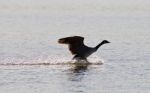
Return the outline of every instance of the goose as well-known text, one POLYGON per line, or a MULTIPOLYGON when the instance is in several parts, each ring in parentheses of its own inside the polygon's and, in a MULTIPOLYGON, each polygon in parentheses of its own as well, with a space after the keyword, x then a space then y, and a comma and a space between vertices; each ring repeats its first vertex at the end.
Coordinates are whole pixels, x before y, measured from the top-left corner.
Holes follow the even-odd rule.
POLYGON ((58 43, 61 44, 68 44, 70 52, 73 53, 71 54, 75 56, 71 59, 75 60, 74 59, 78 61, 81 60, 86 60, 84 61, 89 62, 87 61, 87 57, 88 57, 99 49, 99 47, 100 47, 104 44, 111 43, 109 41, 105 40, 104 40, 96 46, 94 47, 89 47, 85 45, 84 44, 84 37, 80 36, 69 36, 71 37, 67 37, 58 39, 58 43))

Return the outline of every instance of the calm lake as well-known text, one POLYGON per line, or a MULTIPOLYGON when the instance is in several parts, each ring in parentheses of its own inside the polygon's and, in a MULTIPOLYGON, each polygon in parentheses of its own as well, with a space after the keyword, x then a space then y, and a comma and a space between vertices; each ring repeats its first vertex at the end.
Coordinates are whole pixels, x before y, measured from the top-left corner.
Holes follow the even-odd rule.
POLYGON ((3 93, 150 93, 150 11, 150 1, 144 0, 85 0, 87 1, 79 0, 10 0, 0 0, 0 92, 3 93), (94 64, 86 66, 78 66, 74 64, 66 64, 71 62, 72 56, 68 49, 67 45, 61 45, 57 43, 57 39, 77 35, 85 37, 84 43, 89 46, 93 47, 100 43, 103 40, 107 40, 111 42, 110 44, 104 45, 94 54, 87 59, 92 63, 103 63, 102 65, 94 64))

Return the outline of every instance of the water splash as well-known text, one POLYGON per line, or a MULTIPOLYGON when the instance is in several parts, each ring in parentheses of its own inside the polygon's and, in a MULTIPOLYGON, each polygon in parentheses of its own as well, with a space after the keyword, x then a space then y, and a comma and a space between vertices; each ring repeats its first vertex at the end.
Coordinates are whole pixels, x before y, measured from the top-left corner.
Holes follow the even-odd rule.
MULTIPOLYGON (((69 57, 59 56, 49 56, 47 57, 40 57, 28 59, 26 58, 22 58, 8 57, 0 60, 0 65, 58 65, 73 64, 77 62, 75 60, 71 60, 69 57)), ((103 64, 104 62, 105 61, 97 56, 92 56, 87 60, 91 63, 89 64, 103 64)))

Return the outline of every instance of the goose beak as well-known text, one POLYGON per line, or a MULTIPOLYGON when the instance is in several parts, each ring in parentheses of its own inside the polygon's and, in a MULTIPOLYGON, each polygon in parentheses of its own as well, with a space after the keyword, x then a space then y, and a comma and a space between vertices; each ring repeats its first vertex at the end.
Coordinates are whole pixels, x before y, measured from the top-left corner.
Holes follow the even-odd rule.
POLYGON ((106 40, 103 41, 106 43, 112 43, 110 41, 106 40))

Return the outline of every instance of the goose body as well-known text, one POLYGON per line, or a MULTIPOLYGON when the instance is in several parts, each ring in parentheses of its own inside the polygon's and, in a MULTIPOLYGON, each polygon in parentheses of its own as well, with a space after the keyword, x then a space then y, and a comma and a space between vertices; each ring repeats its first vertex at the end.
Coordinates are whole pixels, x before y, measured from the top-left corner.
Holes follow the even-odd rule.
POLYGON ((69 49, 72 54, 73 55, 74 55, 73 59, 80 60, 86 60, 87 62, 87 57, 91 55, 92 54, 97 51, 100 46, 107 43, 111 43, 109 41, 105 40, 104 40, 95 47, 89 47, 83 44, 85 43, 82 41, 84 41, 84 37, 78 36, 71 36, 73 37, 68 37, 59 39, 58 42, 58 43, 63 44, 68 44, 69 45, 69 49))

